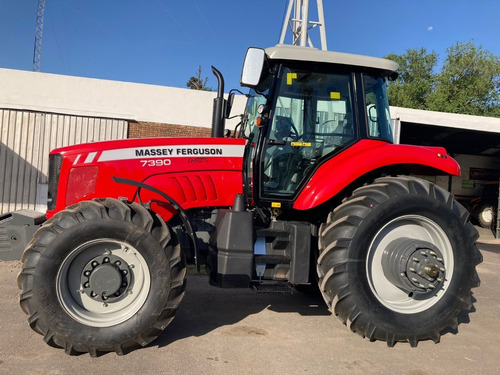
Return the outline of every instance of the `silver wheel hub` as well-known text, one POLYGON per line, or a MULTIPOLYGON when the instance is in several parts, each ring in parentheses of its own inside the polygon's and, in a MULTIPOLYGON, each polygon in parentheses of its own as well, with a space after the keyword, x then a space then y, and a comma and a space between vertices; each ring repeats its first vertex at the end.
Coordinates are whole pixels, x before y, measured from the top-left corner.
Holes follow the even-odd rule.
POLYGON ((131 274, 127 263, 122 258, 111 255, 101 255, 89 261, 83 270, 81 278, 81 283, 84 293, 96 300, 103 301, 113 302, 122 297, 131 281, 131 274))
POLYGON ((146 261, 139 251, 128 244, 117 240, 104 238, 87 242, 77 247, 62 261, 56 280, 56 288, 59 301, 71 318, 85 325, 97 327, 108 327, 124 322, 136 314, 144 304, 149 294, 151 283, 150 271, 146 261))
POLYGON ((445 278, 445 271, 443 257, 439 249, 435 246, 432 243, 408 238, 403 238, 392 241, 383 253, 382 260, 382 265, 384 273, 387 279, 410 295, 414 293, 422 294, 430 292, 440 287, 445 278))
POLYGON ((412 314, 421 312, 430 308, 444 296, 452 278, 454 267, 454 260, 453 249, 448 237, 442 227, 432 220, 422 215, 406 215, 394 219, 383 226, 374 237, 369 247, 366 262, 366 270, 370 289, 381 304, 393 311, 405 314, 412 314))

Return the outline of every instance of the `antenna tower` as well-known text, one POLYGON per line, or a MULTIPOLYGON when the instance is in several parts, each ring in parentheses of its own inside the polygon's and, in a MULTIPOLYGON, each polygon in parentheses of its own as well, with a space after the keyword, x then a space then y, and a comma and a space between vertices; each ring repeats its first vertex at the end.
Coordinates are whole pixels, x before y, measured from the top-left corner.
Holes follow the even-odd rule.
POLYGON ((280 39, 280 44, 284 44, 284 41, 288 27, 292 31, 293 37, 293 45, 296 45, 314 47, 308 33, 309 30, 315 27, 319 27, 321 42, 321 50, 327 50, 327 46, 323 5, 322 0, 317 0, 317 10, 319 21, 309 21, 309 0, 289 0, 286 16, 284 20, 282 31, 280 39), (294 12, 292 17, 292 8, 294 12))
POLYGON ((36 23, 35 42, 34 46, 33 65, 33 71, 37 72, 41 71, 40 70, 41 48, 42 46, 43 24, 44 22, 45 0, 38 0, 37 16, 36 23))

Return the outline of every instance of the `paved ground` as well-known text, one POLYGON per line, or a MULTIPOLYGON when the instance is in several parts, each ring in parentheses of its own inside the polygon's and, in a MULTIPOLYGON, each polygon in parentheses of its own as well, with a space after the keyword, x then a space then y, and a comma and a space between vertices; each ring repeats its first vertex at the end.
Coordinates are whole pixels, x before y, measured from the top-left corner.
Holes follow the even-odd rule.
POLYGON ((204 276, 189 276, 187 294, 175 319, 160 338, 147 347, 121 357, 111 353, 95 358, 85 355, 69 357, 61 350, 47 346, 39 335, 29 328, 24 314, 18 306, 18 293, 16 278, 20 265, 17 261, 0 262, 0 374, 157 374, 333 374, 406 374, 410 375, 459 374, 494 374, 499 372, 499 342, 497 334, 500 330, 499 312, 500 308, 500 241, 494 240, 487 231, 481 230, 480 246, 485 260, 478 268, 482 283, 481 287, 474 290, 475 308, 473 312, 461 315, 458 333, 452 332, 445 333, 437 345, 429 341, 421 342, 416 349, 401 343, 390 349, 382 342, 371 343, 352 333, 327 311, 321 298, 302 295, 274 295, 258 294, 245 290, 221 290, 209 286, 204 276))

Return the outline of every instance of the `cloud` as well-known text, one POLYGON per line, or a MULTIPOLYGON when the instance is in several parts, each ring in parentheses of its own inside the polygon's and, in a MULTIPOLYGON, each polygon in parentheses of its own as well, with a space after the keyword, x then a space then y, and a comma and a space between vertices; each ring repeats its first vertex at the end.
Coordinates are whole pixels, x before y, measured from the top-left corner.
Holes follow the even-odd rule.
POLYGON ((430 26, 426 29, 429 31, 433 31, 433 26, 430 26))

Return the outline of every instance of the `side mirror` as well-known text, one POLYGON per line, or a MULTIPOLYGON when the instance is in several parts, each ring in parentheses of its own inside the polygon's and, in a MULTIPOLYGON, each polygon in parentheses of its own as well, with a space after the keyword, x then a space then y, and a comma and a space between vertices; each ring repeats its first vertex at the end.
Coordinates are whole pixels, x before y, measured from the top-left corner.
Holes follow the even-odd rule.
POLYGON ((371 104, 373 105, 368 105, 367 110, 368 108, 368 116, 371 122, 375 123, 378 121, 377 110, 375 106, 375 105, 371 104))
POLYGON ((264 64, 265 58, 265 50, 258 48, 250 47, 247 51, 244 62, 240 82, 241 86, 247 87, 251 87, 256 86, 259 82, 262 72, 264 64))
POLYGON ((229 118, 233 104, 234 100, 234 96, 235 96, 234 92, 230 92, 228 96, 228 98, 225 102, 225 112, 224 114, 225 118, 229 118))

